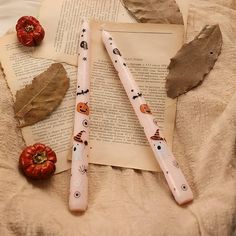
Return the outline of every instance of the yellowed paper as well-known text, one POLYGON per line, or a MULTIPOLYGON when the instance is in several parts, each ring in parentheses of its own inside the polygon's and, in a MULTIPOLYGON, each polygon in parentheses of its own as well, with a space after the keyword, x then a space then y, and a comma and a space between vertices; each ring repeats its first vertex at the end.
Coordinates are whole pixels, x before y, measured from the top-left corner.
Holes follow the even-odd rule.
MULTIPOLYGON (((70 164, 66 158, 71 145, 71 135, 73 124, 73 115, 75 98, 74 94, 76 83, 76 74, 77 70, 76 67, 64 64, 64 66, 70 79, 70 87, 65 97, 59 107, 46 119, 37 123, 34 125, 22 128, 22 134, 27 146, 39 142, 48 145, 56 152, 58 161, 56 167, 56 173, 61 172, 70 168, 70 164)), ((48 68, 54 62, 50 60, 33 58, 30 56, 32 49, 20 45, 17 40, 15 34, 11 34, 0 39, 0 60, 5 73, 7 82, 13 96, 13 100, 15 100, 15 92, 31 82, 34 77, 48 68)))
POLYGON ((77 60, 79 37, 81 23, 83 18, 104 20, 102 21, 136 22, 128 13, 120 2, 119 0, 56 0, 43 0, 39 15, 39 19, 42 25, 44 26, 46 34, 41 46, 34 52, 33 56, 38 57, 56 60, 56 61, 65 62, 72 65, 77 65, 77 60))
POLYGON ((153 113, 157 118, 157 122, 165 133, 168 143, 171 148, 174 126, 175 116, 176 100, 168 99, 165 92, 165 77, 167 73, 167 66, 171 57, 175 55, 182 43, 183 37, 183 26, 171 25, 143 24, 119 24, 91 22, 91 45, 92 49, 91 83, 91 126, 90 142, 91 146, 90 159, 91 163, 98 163, 101 161, 118 166, 130 167, 147 170, 158 171, 160 170, 145 136, 136 116, 105 49, 101 40, 101 28, 109 31, 113 36, 126 60, 129 67, 143 94, 151 108, 153 113))
MULTIPOLYGON (((91 24, 92 36, 92 52, 90 96, 91 120, 90 126, 91 130, 89 143, 90 147, 89 163, 92 163, 155 171, 161 171, 149 147, 142 129, 125 94, 124 90, 105 50, 101 41, 101 27, 99 23, 95 22, 91 24)), ((166 98, 164 86, 169 60, 176 52, 181 45, 183 34, 183 26, 147 24, 111 24, 107 23, 101 26, 110 32, 114 36, 130 68, 154 114, 161 128, 165 127, 164 132, 171 147, 175 115, 175 100, 170 100, 166 98)), ((42 142, 52 147, 56 152, 58 156, 57 172, 68 169, 70 165, 67 160, 71 147, 71 138, 73 126, 76 84, 76 67, 64 64, 70 79, 70 87, 61 105, 47 119, 36 124, 22 129, 23 136, 27 145, 37 142, 42 142)), ((14 35, 8 35, 0 40, 0 59, 5 72, 8 84, 13 95, 26 84, 30 83, 33 77, 45 70, 54 60, 31 58, 31 49, 21 46, 14 35)))

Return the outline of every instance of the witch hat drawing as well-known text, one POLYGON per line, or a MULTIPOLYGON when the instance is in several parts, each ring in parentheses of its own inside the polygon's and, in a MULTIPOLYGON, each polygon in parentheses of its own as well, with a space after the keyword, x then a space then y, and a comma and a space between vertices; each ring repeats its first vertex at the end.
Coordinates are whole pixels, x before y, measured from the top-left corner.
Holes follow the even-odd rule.
POLYGON ((81 131, 75 136, 74 135, 74 139, 75 141, 83 143, 83 139, 82 141, 81 137, 83 133, 84 132, 86 131, 83 130, 81 131))
POLYGON ((159 130, 158 128, 153 136, 151 136, 152 141, 153 140, 162 140, 166 141, 164 137, 163 139, 160 135, 159 130))

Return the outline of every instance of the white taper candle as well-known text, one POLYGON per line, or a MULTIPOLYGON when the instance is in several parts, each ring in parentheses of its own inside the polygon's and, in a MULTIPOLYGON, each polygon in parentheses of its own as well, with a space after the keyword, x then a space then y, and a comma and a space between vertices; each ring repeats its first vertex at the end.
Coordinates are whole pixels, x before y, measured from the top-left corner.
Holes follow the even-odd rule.
POLYGON ((110 57, 114 66, 118 73, 120 79, 131 103, 139 120, 141 125, 144 129, 145 134, 153 151, 154 155, 160 166, 164 174, 170 189, 174 197, 178 204, 183 204, 192 200, 193 200, 193 195, 191 190, 175 158, 170 150, 167 145, 165 138, 160 134, 160 129, 156 123, 154 117, 151 113, 151 111, 146 103, 142 93, 139 89, 126 63, 114 41, 113 37, 107 32, 103 30, 102 35, 103 42, 110 57))
POLYGON ((89 50, 90 52, 89 26, 88 22, 83 22, 81 29, 80 39, 79 46, 78 69, 77 79, 76 100, 74 122, 73 142, 72 153, 71 174, 70 185, 69 208, 72 211, 85 211, 87 207, 88 203, 88 179, 87 175, 88 163, 88 155, 89 147, 88 149, 89 127, 89 50))

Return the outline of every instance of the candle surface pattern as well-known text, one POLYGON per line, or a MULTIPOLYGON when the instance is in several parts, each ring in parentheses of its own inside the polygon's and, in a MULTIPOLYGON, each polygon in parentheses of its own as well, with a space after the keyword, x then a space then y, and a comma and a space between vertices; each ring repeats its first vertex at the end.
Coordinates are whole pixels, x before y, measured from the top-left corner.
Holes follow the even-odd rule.
POLYGON ((77 81, 76 100, 74 120, 74 125, 72 154, 71 173, 70 187, 69 206, 70 211, 85 211, 87 207, 88 203, 88 179, 87 175, 88 169, 88 152, 89 124, 89 61, 89 25, 86 21, 82 25, 82 30, 81 30, 79 47, 78 68, 77 81))
POLYGON ((178 204, 183 204, 192 200, 193 196, 192 192, 180 168, 178 163, 167 145, 166 139, 164 137, 161 133, 155 117, 153 116, 151 111, 148 105, 145 100, 143 95, 136 83, 128 67, 126 62, 123 57, 121 52, 118 48, 113 38, 107 31, 103 31, 102 36, 105 47, 109 55, 121 81, 136 114, 147 138, 154 155, 160 166, 164 174, 170 189, 174 197, 178 204))

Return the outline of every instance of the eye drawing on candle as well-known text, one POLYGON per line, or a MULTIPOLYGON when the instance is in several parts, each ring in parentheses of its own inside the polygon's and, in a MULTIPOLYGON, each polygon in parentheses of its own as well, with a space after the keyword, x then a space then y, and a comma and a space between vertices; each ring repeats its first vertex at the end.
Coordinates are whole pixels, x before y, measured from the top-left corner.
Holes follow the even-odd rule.
POLYGON ((160 135, 159 130, 158 128, 153 136, 151 136, 152 141, 153 140, 161 140, 166 141, 164 137, 163 139, 160 135))
POLYGON ((181 188, 183 191, 187 191, 188 187, 184 184, 182 184, 181 188))
POLYGON ((88 107, 87 103, 79 102, 77 105, 77 111, 80 113, 87 115, 89 115, 89 105, 88 107))
POLYGON ((140 107, 140 111, 143 113, 152 114, 150 109, 148 105, 146 104, 141 104, 140 107))
MULTIPOLYGON (((140 92, 141 93, 137 92, 137 95, 133 95, 132 99, 133 97, 134 101, 135 99, 142 96, 142 93, 140 92)), ((131 88, 131 92, 134 92, 133 88, 132 90, 131 88)))
POLYGON ((82 41, 80 44, 80 47, 86 50, 88 49, 88 45, 86 41, 82 41))
POLYGON ((81 195, 82 194, 78 191, 77 190, 74 194, 75 199, 76 198, 79 198, 81 195))
POLYGON ((113 49, 113 53, 117 55, 121 56, 121 54, 118 48, 114 48, 116 49, 113 49))
POLYGON ((88 127, 88 123, 89 123, 87 119, 84 119, 82 123, 84 127, 88 127))

